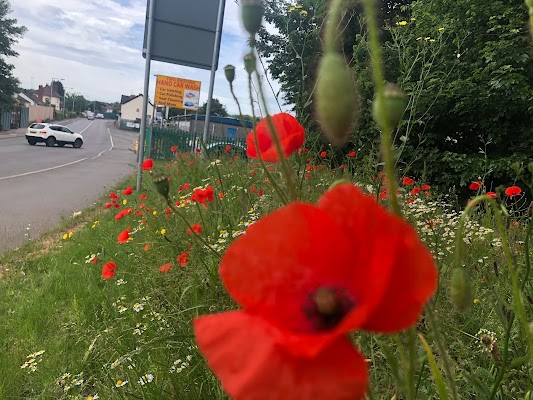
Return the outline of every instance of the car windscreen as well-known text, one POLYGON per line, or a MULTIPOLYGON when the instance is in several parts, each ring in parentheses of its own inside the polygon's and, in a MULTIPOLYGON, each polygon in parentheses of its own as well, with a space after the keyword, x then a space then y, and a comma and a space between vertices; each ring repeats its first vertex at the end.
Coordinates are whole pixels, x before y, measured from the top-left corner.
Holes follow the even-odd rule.
POLYGON ((33 124, 29 127, 33 129, 41 129, 45 128, 45 125, 41 124, 33 124))

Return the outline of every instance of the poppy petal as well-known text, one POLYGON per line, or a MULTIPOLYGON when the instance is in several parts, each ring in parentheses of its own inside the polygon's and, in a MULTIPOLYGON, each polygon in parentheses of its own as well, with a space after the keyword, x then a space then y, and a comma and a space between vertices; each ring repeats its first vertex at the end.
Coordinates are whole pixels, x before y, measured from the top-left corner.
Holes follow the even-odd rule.
MULTIPOLYGON (((365 252, 369 258, 363 261, 369 270, 370 277, 366 287, 374 296, 367 295, 365 303, 371 310, 368 320, 361 326, 365 329, 380 332, 395 332, 412 326, 417 320, 424 305, 435 291, 437 283, 437 271, 431 254, 420 240, 415 231, 407 222, 389 213, 375 202, 373 198, 364 194, 352 184, 342 184, 327 192, 319 202, 319 207, 329 214, 353 241, 355 246, 365 252)), ((356 309, 342 321, 340 329, 347 329, 359 327, 361 323, 356 309)), ((362 259, 362 255, 358 254, 359 263, 362 259)))
POLYGON ((327 215, 314 206, 301 203, 293 203, 264 217, 249 227, 245 234, 236 239, 223 256, 219 272, 226 288, 233 298, 248 311, 265 318, 295 333, 314 334, 316 330, 310 318, 304 313, 303 308, 312 301, 311 296, 318 289, 323 287, 340 288, 348 290, 353 302, 358 303, 357 292, 363 289, 366 280, 359 277, 366 275, 364 265, 349 262, 354 259, 353 247, 343 233, 327 215), (350 283, 350 289, 346 288, 346 282, 350 283))
POLYGON ((210 367, 221 381, 224 388, 234 400, 267 400, 272 399, 287 400, 296 398, 304 400, 326 399, 331 400, 353 400, 362 399, 367 388, 368 382, 367 366, 363 358, 344 336, 339 338, 329 347, 312 359, 294 357, 276 345, 276 337, 281 333, 272 326, 260 319, 241 311, 235 311, 198 318, 194 322, 195 335, 199 347, 205 356, 210 367))

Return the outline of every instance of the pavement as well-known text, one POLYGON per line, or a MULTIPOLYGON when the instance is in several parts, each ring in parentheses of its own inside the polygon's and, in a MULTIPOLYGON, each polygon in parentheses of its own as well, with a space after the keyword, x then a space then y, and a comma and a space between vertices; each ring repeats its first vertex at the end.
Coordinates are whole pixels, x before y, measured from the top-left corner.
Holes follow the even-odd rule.
MULTIPOLYGON (((0 130, 0 140, 3 139, 13 138, 16 137, 25 136, 26 132, 27 132, 27 128, 17 128, 19 129, 14 129, 3 131, 5 130, 0 130)), ((53 121, 53 123, 56 123, 60 125, 68 125, 74 122, 78 121, 83 118, 77 118, 75 119, 69 119, 57 121, 53 121)))

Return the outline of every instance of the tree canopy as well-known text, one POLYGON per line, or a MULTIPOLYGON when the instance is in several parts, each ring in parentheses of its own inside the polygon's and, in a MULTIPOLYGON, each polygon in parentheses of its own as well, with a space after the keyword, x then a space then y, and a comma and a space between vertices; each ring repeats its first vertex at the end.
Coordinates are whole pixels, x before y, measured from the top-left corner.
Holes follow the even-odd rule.
POLYGON ((19 81, 13 76, 13 65, 6 62, 5 57, 15 57, 19 55, 13 48, 14 44, 21 38, 26 31, 25 27, 17 25, 17 20, 7 16, 11 11, 9 0, 0 0, 0 109, 10 109, 14 104, 13 94, 18 90, 19 81))
MULTIPOLYGON (((225 105, 222 104, 217 98, 213 98, 211 104, 210 115, 212 116, 216 116, 227 117, 228 113, 225 105)), ((198 110, 199 115, 200 114, 206 114, 207 106, 207 102, 205 102, 198 110)))

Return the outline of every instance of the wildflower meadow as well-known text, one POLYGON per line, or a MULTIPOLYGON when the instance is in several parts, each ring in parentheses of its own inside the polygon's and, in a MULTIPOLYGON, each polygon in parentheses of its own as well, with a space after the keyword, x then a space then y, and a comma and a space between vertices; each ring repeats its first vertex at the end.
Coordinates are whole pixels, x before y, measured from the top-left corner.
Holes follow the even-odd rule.
MULTIPOLYGON (((531 272, 533 161, 509 164, 506 173, 514 178, 498 186, 489 171, 474 173, 463 183, 464 169, 458 171, 454 189, 445 177, 434 178, 414 160, 411 164, 398 162, 402 152, 415 152, 407 137, 413 128, 404 124, 416 93, 424 90, 389 82, 379 37, 375 0, 362 1, 373 94, 367 105, 360 87, 340 50, 346 2, 331 0, 321 35, 324 43, 316 69, 312 113, 267 112, 246 137, 246 158, 230 143, 218 154, 207 153, 202 142, 196 150, 184 152, 173 146, 170 159, 147 159, 142 163, 143 191, 135 191, 133 175, 108 191, 96 204, 65 219, 58 228, 0 258, 0 399, 234 399, 238 400, 473 399, 533 399, 533 295, 531 272), (373 122, 374 144, 357 146, 358 127, 368 115, 373 122)), ((234 74, 245 73, 257 85, 261 97, 269 94, 259 78, 256 35, 262 26, 266 6, 261 0, 242 0, 243 25, 250 34, 250 53, 244 57, 244 69, 229 65, 223 70, 237 102, 247 94, 233 92, 234 74)), ((310 18, 314 10, 306 3, 296 3, 283 12, 291 19, 310 18)), ((391 28, 398 52, 404 50, 400 29, 407 29, 417 17, 400 19, 391 28)), ((433 44, 446 28, 444 22, 441 30, 414 43, 433 44)), ((440 49, 419 55, 438 62, 440 49)), ((524 14, 533 15, 533 3, 521 4, 524 14)))

